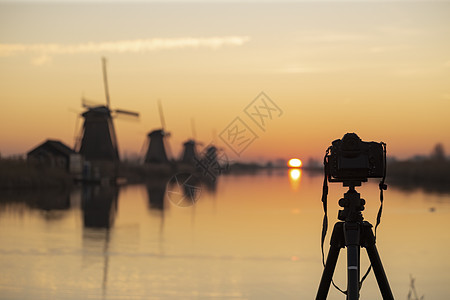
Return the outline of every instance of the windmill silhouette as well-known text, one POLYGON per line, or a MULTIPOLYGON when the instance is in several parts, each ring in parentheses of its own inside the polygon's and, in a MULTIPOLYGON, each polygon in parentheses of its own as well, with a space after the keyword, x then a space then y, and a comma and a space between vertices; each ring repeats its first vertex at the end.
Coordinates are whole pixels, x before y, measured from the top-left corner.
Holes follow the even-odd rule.
POLYGON ((165 121, 161 103, 158 99, 158 105, 161 124, 162 129, 157 129, 152 131, 147 134, 147 138, 144 148, 147 148, 144 160, 144 164, 168 164, 169 160, 166 151, 166 145, 170 153, 170 147, 168 143, 165 143, 166 138, 170 137, 170 133, 165 130, 165 121))
POLYGON ((190 164, 194 164, 197 157, 196 144, 195 140, 194 139, 190 139, 183 143, 183 151, 181 159, 182 164, 183 163, 190 164))
POLYGON ((106 100, 106 105, 102 105, 94 104, 83 97, 82 100, 82 106, 88 110, 80 115, 84 118, 84 122, 82 130, 82 136, 77 142, 74 149, 84 156, 85 161, 96 162, 111 162, 116 164, 120 161, 116 134, 112 118, 121 115, 126 115, 135 118, 139 117, 139 113, 120 109, 110 109, 110 100, 107 77, 106 64, 106 59, 102 57, 103 76, 106 100))
POLYGON ((229 170, 229 162, 227 157, 225 153, 222 148, 218 148, 215 144, 216 137, 215 136, 215 132, 213 132, 213 140, 210 144, 205 147, 196 160, 196 164, 197 170, 201 172, 203 176, 204 181, 208 185, 206 186, 210 185, 211 190, 215 189, 216 178, 225 171, 229 170))
POLYGON ((191 118, 191 122, 192 138, 183 143, 183 149, 180 160, 181 163, 193 165, 198 157, 197 149, 196 149, 199 144, 196 140, 196 133, 194 120, 195 119, 191 118))

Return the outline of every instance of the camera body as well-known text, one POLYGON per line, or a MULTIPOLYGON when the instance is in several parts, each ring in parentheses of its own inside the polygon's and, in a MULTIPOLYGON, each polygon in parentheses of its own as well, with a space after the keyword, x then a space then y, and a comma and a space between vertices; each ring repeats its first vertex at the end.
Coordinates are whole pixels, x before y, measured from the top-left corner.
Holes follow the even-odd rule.
POLYGON ((333 182, 344 182, 354 181, 365 182, 369 178, 381 178, 385 175, 386 159, 384 143, 370 142, 365 142, 360 139, 356 133, 347 133, 341 140, 339 139, 332 142, 329 155, 326 156, 326 162, 325 166, 328 176, 328 181, 333 182))

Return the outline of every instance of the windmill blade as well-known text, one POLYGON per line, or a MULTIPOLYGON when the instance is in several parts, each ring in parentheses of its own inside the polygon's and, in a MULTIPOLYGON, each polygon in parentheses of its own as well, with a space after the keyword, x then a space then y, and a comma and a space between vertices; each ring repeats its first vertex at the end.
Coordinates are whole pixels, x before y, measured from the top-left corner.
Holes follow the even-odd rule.
POLYGON ((107 62, 105 57, 102 57, 102 62, 103 76, 105 92, 106 101, 106 105, 109 109, 110 105, 110 101, 108 85, 107 74, 106 64, 107 62))
POLYGON ((166 131, 163 129, 161 129, 163 133, 163 138, 164 148, 166 149, 166 153, 169 159, 172 158, 173 158, 173 153, 170 145, 169 138, 171 137, 171 133, 166 131))
POLYGON ((140 151, 140 157, 142 160, 143 163, 145 160, 145 156, 146 156, 149 145, 149 139, 147 136, 144 142, 140 151))
POLYGON ((161 101, 159 98, 157 102, 158 104, 159 114, 160 116, 161 126, 164 131, 166 127, 165 125, 165 121, 164 117, 163 110, 162 106, 161 101))
POLYGON ((77 149, 77 147, 81 139, 81 135, 77 133, 80 132, 79 125, 79 121, 81 117, 80 111, 76 109, 72 108, 69 108, 68 111, 76 114, 76 118, 75 122, 74 133, 73 135, 74 143, 73 149, 77 149))
POLYGON ((173 158, 173 154, 170 144, 169 140, 170 134, 171 133, 165 132, 165 137, 168 137, 164 139, 164 144, 167 150, 168 157, 173 158))
POLYGON ((81 117, 78 113, 75 121, 74 134, 74 145, 73 147, 74 151, 78 151, 79 150, 82 137, 83 130, 82 126, 80 129, 79 122, 81 117))
POLYGON ((114 109, 116 110, 112 110, 117 114, 122 114, 138 118, 139 117, 139 113, 138 112, 134 112, 120 109, 114 109))
POLYGON ((121 120, 133 121, 134 122, 139 122, 139 113, 135 112, 118 109, 112 111, 112 116, 113 118, 117 118, 121 120))
POLYGON ((159 98, 157 101, 160 118, 162 130, 164 131, 164 136, 165 134, 166 139, 164 139, 164 143, 167 150, 168 154, 172 159, 173 157, 172 149, 168 140, 171 135, 171 133, 166 131, 166 127, 164 115, 161 101, 159 98))

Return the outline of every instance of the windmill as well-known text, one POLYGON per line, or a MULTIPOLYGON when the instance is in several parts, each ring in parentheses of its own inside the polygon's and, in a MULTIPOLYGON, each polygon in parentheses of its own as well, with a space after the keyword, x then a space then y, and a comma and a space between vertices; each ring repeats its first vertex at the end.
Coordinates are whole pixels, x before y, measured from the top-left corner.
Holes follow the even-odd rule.
POLYGON ((229 162, 222 148, 216 147, 214 143, 216 138, 215 136, 215 132, 213 132, 213 142, 207 145, 199 156, 199 159, 196 160, 197 164, 196 163, 197 168, 205 177, 209 179, 204 182, 206 183, 211 183, 210 188, 214 191, 216 181, 216 177, 229 169, 229 162))
POLYGON ((191 120, 192 138, 183 143, 183 151, 181 157, 181 161, 182 163, 191 164, 195 164, 196 160, 198 156, 196 148, 197 142, 195 141, 196 135, 194 119, 192 118, 191 120))
POLYGON ((161 129, 154 130, 148 133, 147 137, 147 141, 145 145, 147 148, 144 160, 144 163, 149 164, 149 163, 154 164, 165 164, 170 163, 166 153, 166 146, 167 145, 169 152, 170 148, 168 143, 166 144, 165 141, 166 137, 168 137, 171 135, 165 129, 165 121, 161 103, 158 99, 158 106, 161 124, 161 129))
POLYGON ((183 151, 181 159, 181 163, 194 164, 195 162, 196 157, 197 159, 196 143, 194 139, 190 139, 183 143, 183 151))
POLYGON ((112 118, 121 115, 126 115, 134 118, 139 117, 139 113, 129 111, 120 109, 110 109, 110 100, 107 77, 106 64, 106 59, 102 57, 103 76, 106 100, 106 105, 102 105, 94 104, 83 97, 82 100, 82 106, 87 110, 80 115, 84 118, 84 122, 82 130, 82 136, 75 147, 78 152, 84 156, 85 160, 90 161, 102 161, 118 163, 119 161, 118 143, 112 118))

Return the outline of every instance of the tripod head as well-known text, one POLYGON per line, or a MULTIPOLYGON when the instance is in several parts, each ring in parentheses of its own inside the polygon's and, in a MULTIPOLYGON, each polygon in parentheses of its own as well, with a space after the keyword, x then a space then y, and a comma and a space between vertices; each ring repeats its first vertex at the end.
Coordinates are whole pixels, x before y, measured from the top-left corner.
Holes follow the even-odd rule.
MULTIPOLYGON (((365 199, 360 198, 360 194, 356 191, 355 186, 357 186, 352 184, 348 185, 350 189, 344 194, 344 198, 339 199, 339 206, 343 207, 343 210, 339 210, 338 215, 338 219, 342 221, 357 222, 362 222, 363 220, 362 212, 365 208, 365 199)), ((358 186, 362 185, 360 182, 358 186)), ((345 182, 344 185, 345 187, 345 182)))

